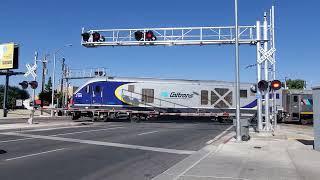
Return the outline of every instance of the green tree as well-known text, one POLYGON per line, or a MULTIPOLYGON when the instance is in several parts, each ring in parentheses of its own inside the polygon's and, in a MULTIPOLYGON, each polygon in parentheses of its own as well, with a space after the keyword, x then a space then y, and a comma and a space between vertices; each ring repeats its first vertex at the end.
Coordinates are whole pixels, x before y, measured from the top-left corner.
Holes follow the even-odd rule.
POLYGON ((287 87, 290 89, 303 89, 305 86, 305 80, 300 79, 296 79, 292 80, 293 79, 287 79, 286 82, 287 87))
POLYGON ((52 91, 52 80, 50 76, 48 79, 47 85, 46 83, 45 86, 45 91, 52 91))
MULTIPOLYGON (((17 99, 21 99, 24 100, 29 98, 30 97, 29 93, 25 90, 15 86, 9 86, 8 89, 8 108, 12 108, 11 109, 15 108, 16 101, 17 99)), ((4 89, 4 85, 0 85, 0 99, 1 103, 0 104, 0 108, 3 108, 3 103, 4 89)))
POLYGON ((52 95, 52 84, 51 77, 49 77, 48 80, 47 84, 45 84, 44 91, 39 93, 39 99, 41 99, 42 100, 44 105, 49 105, 51 103, 52 95))

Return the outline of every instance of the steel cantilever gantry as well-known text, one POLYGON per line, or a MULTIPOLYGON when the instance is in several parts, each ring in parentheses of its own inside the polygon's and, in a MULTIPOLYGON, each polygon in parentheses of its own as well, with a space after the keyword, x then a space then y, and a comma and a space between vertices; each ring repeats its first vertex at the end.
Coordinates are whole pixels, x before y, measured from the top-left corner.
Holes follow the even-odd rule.
MULTIPOLYGON (((87 32, 91 34, 97 32, 102 35, 106 39, 102 42, 96 42, 90 41, 86 42, 82 40, 81 44, 86 47, 113 46, 133 46, 156 45, 169 45, 167 46, 176 45, 203 45, 226 44, 235 44, 235 26, 223 26, 221 27, 190 27, 168 28, 152 28, 130 29, 99 29, 85 31, 85 28, 82 29, 82 33, 87 32), (152 31, 157 38, 155 41, 149 41, 144 38, 138 42, 133 34, 138 31, 143 32, 152 31)), ((253 26, 239 26, 239 44, 256 44, 256 25, 253 26)))
MULTIPOLYGON (((213 26, 211 27, 183 27, 161 28, 120 29, 98 29, 86 30, 82 27, 82 35, 87 34, 87 38, 86 42, 82 37, 81 43, 83 46, 88 48, 92 47, 115 46, 151 46, 162 45, 166 46, 181 45, 222 45, 235 44, 237 31, 235 26, 213 26), (149 31, 155 36, 152 40, 146 36, 149 31), (93 35, 98 33, 98 39, 93 40, 93 35), (137 39, 136 32, 139 32, 141 36, 137 39)), ((268 81, 276 79, 275 38, 274 5, 270 10, 270 24, 267 20, 267 13, 264 13, 263 23, 257 21, 255 25, 249 26, 238 26, 238 44, 256 45, 257 82, 264 80, 268 81), (269 66, 272 66, 272 71, 269 70, 269 66)), ((276 124, 276 119, 277 107, 275 103, 275 92, 271 91, 272 96, 269 97, 269 90, 263 91, 257 89, 257 109, 258 131, 273 131, 276 124), (262 109, 265 109, 264 114, 262 109), (271 124, 275 125, 272 128, 271 124)))

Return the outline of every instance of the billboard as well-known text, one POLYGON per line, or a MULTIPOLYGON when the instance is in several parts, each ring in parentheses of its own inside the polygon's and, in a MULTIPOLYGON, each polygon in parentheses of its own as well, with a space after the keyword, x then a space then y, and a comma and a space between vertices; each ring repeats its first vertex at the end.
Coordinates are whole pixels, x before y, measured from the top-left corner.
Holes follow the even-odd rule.
POLYGON ((19 52, 18 47, 15 47, 14 43, 8 43, 6 44, 0 44, 0 70, 7 69, 17 69, 18 67, 18 58, 19 52))

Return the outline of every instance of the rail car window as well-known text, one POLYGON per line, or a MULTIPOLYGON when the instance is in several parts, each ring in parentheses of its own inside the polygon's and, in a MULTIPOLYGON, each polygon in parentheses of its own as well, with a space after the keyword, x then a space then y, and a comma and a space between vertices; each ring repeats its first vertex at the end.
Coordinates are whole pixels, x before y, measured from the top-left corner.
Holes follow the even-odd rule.
POLYGON ((231 107, 232 105, 232 91, 230 91, 225 97, 224 99, 230 104, 231 107))
POLYGON ((130 92, 134 92, 134 85, 128 85, 128 91, 130 92))
POLYGON ((294 96, 293 99, 294 102, 298 102, 298 96, 294 96))
POLYGON ((98 93, 102 92, 101 91, 101 87, 100 86, 96 86, 95 88, 95 92, 98 93))
POLYGON ((220 101, 214 106, 217 108, 227 108, 228 107, 224 101, 220 101))
POLYGON ((219 96, 213 91, 211 91, 211 105, 215 104, 217 100, 218 101, 219 100, 219 96))
POLYGON ((276 93, 276 99, 280 99, 280 94, 278 93, 276 93))
POLYGON ((240 97, 243 98, 247 98, 248 94, 247 96, 247 90, 240 90, 240 97))
POLYGON ((207 105, 208 103, 208 91, 206 90, 201 90, 201 105, 207 105))
POLYGON ((153 103, 154 101, 154 89, 142 89, 142 100, 140 101, 147 103, 153 103))
POLYGON ((215 88, 215 91, 221 96, 225 95, 229 90, 230 89, 224 88, 215 88))

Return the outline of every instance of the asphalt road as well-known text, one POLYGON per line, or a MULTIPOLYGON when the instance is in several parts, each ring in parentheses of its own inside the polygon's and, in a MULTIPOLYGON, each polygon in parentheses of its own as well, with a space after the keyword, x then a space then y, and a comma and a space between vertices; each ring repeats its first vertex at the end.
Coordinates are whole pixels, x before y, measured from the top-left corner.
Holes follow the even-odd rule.
POLYGON ((44 179, 49 180, 96 180, 100 179, 113 180, 138 180, 151 179, 206 145, 206 143, 230 127, 230 124, 222 124, 215 122, 167 122, 145 123, 113 122, 106 123, 96 123, 92 125, 81 126, 65 128, 56 128, 40 130, 30 130, 15 132, 0 132, 0 148, 8 152, 0 155, 0 179, 21 180, 21 179, 28 180, 44 179))

